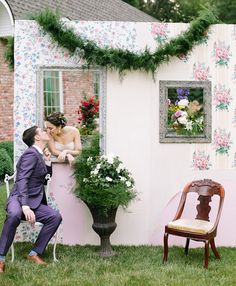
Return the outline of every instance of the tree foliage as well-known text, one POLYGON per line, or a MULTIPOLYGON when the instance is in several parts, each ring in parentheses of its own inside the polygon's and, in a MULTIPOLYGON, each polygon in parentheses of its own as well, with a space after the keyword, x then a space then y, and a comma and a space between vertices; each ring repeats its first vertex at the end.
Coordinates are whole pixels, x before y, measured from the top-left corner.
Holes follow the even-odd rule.
POLYGON ((196 18, 199 14, 199 12, 205 8, 210 8, 214 10, 215 15, 217 15, 219 19, 222 23, 229 23, 233 24, 236 23, 236 0, 197 0, 193 1, 185 0, 145 0, 125 0, 123 1, 137 8, 159 20, 165 22, 190 22, 194 18, 196 18))

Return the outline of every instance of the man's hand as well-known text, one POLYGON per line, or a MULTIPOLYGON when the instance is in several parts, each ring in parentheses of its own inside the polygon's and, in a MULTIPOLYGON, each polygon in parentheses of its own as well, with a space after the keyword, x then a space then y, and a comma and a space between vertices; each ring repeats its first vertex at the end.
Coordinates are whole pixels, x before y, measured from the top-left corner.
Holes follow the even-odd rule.
POLYGON ((44 148, 43 153, 43 157, 45 161, 50 161, 51 155, 50 150, 49 152, 48 148, 44 148))
POLYGON ((33 211, 28 207, 30 206, 22 206, 22 210, 25 216, 26 221, 31 222, 29 223, 34 224, 35 222, 35 215, 33 211))

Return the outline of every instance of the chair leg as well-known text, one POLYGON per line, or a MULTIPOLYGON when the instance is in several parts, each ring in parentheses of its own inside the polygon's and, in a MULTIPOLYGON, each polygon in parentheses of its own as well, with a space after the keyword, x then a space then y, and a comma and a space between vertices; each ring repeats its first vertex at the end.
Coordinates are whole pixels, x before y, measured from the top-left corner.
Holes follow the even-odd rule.
POLYGON ((186 257, 188 254, 189 247, 190 239, 188 238, 186 239, 185 252, 186 257))
POLYGON ((12 242, 11 249, 11 262, 13 262, 15 257, 14 250, 14 246, 12 242))
POLYGON ((163 263, 165 263, 167 261, 168 257, 168 233, 165 233, 164 236, 164 248, 163 263))
POLYGON ((55 236, 54 240, 55 238, 54 242, 53 251, 53 260, 54 262, 58 262, 58 259, 56 257, 56 249, 57 243, 58 233, 56 232, 55 236))
POLYGON ((207 270, 208 266, 209 254, 209 241, 205 241, 205 257, 204 266, 207 270))
POLYGON ((216 248, 214 239, 213 238, 210 242, 211 248, 214 254, 217 259, 220 259, 220 256, 216 248))

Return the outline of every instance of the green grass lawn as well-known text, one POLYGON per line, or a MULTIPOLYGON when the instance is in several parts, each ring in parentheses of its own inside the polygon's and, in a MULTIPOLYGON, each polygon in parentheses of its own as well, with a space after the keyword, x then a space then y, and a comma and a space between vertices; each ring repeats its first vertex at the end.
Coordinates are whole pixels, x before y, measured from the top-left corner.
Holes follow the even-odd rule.
MULTIPOLYGON (((7 265, 6 272, 0 275, 0 285, 3 286, 45 286, 49 285, 60 286, 72 286, 76 285, 93 286, 109 286, 120 285, 133 286, 166 285, 174 286, 219 285, 230 286, 236 285, 236 248, 230 248, 220 247, 219 251, 222 257, 221 261, 217 261, 210 252, 209 267, 208 271, 203 268, 203 248, 190 249, 188 258, 185 256, 182 248, 176 247, 171 247, 169 253, 169 261, 163 266, 162 261, 163 248, 151 246, 114 246, 114 250, 118 252, 119 256, 103 259, 97 255, 98 246, 70 246, 58 245, 57 249, 58 263, 52 263, 52 246, 50 245, 45 253, 44 258, 48 265, 44 266, 35 265, 25 260, 24 256, 27 254, 31 247, 31 243, 15 243, 16 257, 13 263, 10 262, 10 254, 7 258, 7 265)), ((3 187, 0 187, 0 224, 2 224, 4 217, 5 194, 3 187)))

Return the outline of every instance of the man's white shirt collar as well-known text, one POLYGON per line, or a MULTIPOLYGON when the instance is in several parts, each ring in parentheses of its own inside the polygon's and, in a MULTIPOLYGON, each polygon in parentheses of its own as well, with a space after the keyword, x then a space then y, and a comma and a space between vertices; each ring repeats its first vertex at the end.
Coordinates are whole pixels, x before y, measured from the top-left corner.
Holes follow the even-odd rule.
POLYGON ((32 145, 32 147, 34 147, 42 156, 43 154, 43 152, 40 147, 36 145, 32 145))

